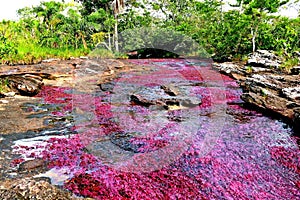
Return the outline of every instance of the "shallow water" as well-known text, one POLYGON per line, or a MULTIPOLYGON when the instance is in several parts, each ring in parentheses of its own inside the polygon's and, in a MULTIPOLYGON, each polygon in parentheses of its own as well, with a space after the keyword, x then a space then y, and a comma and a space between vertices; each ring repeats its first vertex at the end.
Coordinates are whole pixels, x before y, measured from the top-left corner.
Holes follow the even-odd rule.
MULTIPOLYGON (((40 175, 52 178, 52 184, 62 185, 77 195, 99 199, 263 199, 300 199, 300 150, 292 131, 286 124, 251 110, 243 108, 243 103, 239 97, 242 92, 235 81, 211 69, 211 62, 205 61, 174 59, 153 59, 149 60, 134 60, 130 62, 143 66, 151 66, 151 70, 143 73, 134 71, 123 74, 111 82, 91 91, 87 87, 98 80, 88 80, 89 84, 81 81, 73 88, 53 87, 45 86, 39 95, 43 100, 42 104, 24 104, 24 109, 43 111, 53 119, 44 122, 53 124, 57 129, 40 132, 37 136, 14 141, 14 153, 22 155, 22 161, 28 159, 41 158, 49 162, 49 171, 40 175), (174 86, 183 96, 179 105, 171 105, 167 108, 155 105, 147 106, 139 105, 130 101, 130 96, 146 88, 146 92, 152 89, 159 90, 161 85, 174 86), (186 96, 202 101, 199 106, 185 106, 186 96)), ((150 92, 144 96, 155 101, 160 98, 150 92)), ((78 74, 77 79, 83 78, 84 74, 78 74)))

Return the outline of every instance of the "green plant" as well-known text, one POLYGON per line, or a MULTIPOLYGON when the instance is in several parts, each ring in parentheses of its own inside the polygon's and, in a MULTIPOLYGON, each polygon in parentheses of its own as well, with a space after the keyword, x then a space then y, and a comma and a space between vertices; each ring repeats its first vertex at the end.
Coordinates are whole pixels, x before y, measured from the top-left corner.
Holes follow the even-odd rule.
POLYGON ((299 64, 299 59, 297 58, 287 58, 282 64, 280 67, 281 70, 286 72, 290 72, 291 69, 299 64))
POLYGON ((9 82, 8 84, 8 79, 6 78, 0 78, 0 93, 3 93, 8 92, 8 86, 9 82))
POLYGON ((95 58, 103 58, 101 59, 108 58, 116 58, 116 57, 112 51, 102 48, 96 48, 96 49, 92 51, 89 55, 90 57, 95 58))
POLYGON ((247 66, 245 67, 246 69, 247 74, 248 73, 252 73, 253 71, 253 67, 251 66, 247 66))

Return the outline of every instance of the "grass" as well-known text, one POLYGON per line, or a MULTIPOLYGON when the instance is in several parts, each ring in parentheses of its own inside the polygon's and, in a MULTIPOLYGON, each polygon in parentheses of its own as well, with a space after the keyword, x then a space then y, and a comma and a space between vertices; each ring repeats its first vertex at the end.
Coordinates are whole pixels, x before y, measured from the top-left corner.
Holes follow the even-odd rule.
POLYGON ((116 58, 115 54, 111 51, 106 49, 101 48, 98 48, 94 49, 94 50, 90 52, 89 56, 95 58, 103 58, 101 59, 108 58, 116 58))
POLYGON ((72 57, 78 57, 86 55, 91 51, 89 49, 79 48, 80 49, 66 48, 56 48, 42 47, 36 44, 32 43, 31 44, 27 43, 21 43, 17 46, 17 51, 19 52, 15 55, 10 55, 1 59, 2 64, 11 64, 9 65, 18 64, 29 64, 38 63, 43 60, 51 58, 68 59, 72 57))
POLYGON ((281 70, 286 72, 290 72, 291 69, 299 64, 299 60, 296 58, 287 58, 283 63, 280 68, 281 70))

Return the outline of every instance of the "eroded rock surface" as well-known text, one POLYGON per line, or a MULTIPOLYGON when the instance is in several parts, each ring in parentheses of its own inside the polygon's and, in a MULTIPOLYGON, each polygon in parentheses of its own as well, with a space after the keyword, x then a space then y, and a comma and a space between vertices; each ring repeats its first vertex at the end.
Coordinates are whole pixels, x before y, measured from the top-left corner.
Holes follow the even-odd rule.
POLYGON ((143 87, 141 88, 130 96, 132 102, 145 106, 155 105, 162 106, 167 109, 170 106, 174 106, 193 107, 197 106, 201 104, 201 99, 195 96, 187 95, 188 89, 187 87, 183 88, 175 88, 172 86, 168 86, 162 85, 164 86, 147 87, 143 87))
POLYGON ((282 62, 282 61, 278 56, 277 57, 273 51, 265 50, 257 50, 257 51, 249 55, 248 64, 254 66, 270 68, 279 68, 282 62))
POLYGON ((273 52, 263 50, 259 50, 250 56, 247 64, 223 63, 219 64, 215 64, 215 67, 222 73, 230 76, 239 81, 244 92, 241 97, 246 103, 262 109, 266 111, 270 114, 273 113, 289 121, 296 129, 296 133, 299 129, 300 124, 299 121, 300 97, 300 78, 299 73, 295 72, 288 74, 277 69, 282 62, 273 52))
POLYGON ((39 200, 50 200, 59 199, 63 200, 80 199, 75 197, 70 193, 64 190, 58 188, 43 180, 37 180, 30 178, 23 178, 25 179, 13 180, 5 181, 0 183, 0 199, 5 200, 21 199, 28 200, 34 199, 39 200))

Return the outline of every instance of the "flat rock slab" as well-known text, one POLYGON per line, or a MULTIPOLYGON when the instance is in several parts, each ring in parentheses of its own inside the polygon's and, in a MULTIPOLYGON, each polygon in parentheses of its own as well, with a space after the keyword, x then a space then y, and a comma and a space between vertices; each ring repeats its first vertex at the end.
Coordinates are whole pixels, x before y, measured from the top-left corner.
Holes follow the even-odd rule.
POLYGON ((182 88, 176 88, 163 85, 164 86, 146 87, 142 87, 135 92, 130 96, 130 100, 135 103, 144 106, 148 107, 152 105, 162 106, 163 107, 167 109, 171 106, 186 107, 193 107, 197 106, 201 104, 201 99, 198 97, 188 94, 188 92, 190 88, 186 87, 182 88))

